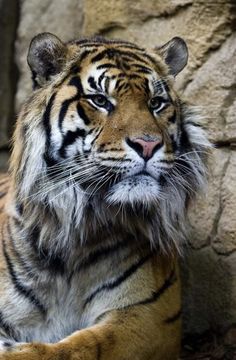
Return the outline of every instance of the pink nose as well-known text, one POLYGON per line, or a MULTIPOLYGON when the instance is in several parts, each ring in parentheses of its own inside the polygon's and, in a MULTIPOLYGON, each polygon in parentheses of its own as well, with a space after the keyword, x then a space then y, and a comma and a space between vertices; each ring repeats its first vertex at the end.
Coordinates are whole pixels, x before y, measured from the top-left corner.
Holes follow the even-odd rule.
POLYGON ((144 158, 146 159, 150 159, 153 155, 155 151, 155 150, 159 149, 161 144, 162 144, 162 140, 161 137, 155 140, 151 140, 140 138, 128 139, 127 144, 131 147, 144 158))

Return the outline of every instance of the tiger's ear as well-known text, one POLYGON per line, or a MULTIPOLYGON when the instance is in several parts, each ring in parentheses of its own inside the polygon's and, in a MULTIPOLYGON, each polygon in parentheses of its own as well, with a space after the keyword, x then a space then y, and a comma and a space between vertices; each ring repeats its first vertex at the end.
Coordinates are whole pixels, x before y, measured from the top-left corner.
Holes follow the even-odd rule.
POLYGON ((41 86, 51 79, 51 77, 59 73, 62 69, 66 61, 67 48, 65 44, 63 44, 59 38, 54 35, 50 33, 41 33, 33 38, 30 45, 28 53, 27 60, 32 72, 33 82, 36 87, 41 86))
POLYGON ((188 59, 188 50, 187 46, 185 42, 182 38, 178 37, 174 37, 168 42, 162 46, 156 49, 156 50, 160 56, 161 55, 167 65, 168 65, 169 69, 169 73, 174 76, 175 76, 186 66, 188 59))

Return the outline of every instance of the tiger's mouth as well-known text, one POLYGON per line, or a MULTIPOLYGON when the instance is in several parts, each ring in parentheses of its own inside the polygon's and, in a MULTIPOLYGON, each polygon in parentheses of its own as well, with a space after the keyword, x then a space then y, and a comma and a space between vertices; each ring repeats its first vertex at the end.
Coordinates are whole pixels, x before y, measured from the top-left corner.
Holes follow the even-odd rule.
POLYGON ((157 179, 160 174, 160 171, 156 173, 156 176, 153 175, 153 174, 146 170, 143 170, 139 172, 138 173, 133 175, 134 177, 143 176, 141 175, 146 176, 153 178, 154 180, 158 180, 157 179))
MULTIPOLYGON (((143 184, 148 186, 150 184, 154 184, 158 185, 159 179, 162 175, 162 171, 157 171, 154 173, 149 172, 145 167, 133 174, 117 173, 108 168, 109 169, 104 169, 103 175, 99 178, 96 181, 92 180, 88 177, 87 181, 82 184, 82 188, 88 192, 94 194, 99 192, 102 193, 110 192, 113 189, 119 186, 123 186, 123 184, 128 184, 131 192, 133 188, 143 184)), ((144 187, 143 190, 144 192, 148 189, 144 187)))

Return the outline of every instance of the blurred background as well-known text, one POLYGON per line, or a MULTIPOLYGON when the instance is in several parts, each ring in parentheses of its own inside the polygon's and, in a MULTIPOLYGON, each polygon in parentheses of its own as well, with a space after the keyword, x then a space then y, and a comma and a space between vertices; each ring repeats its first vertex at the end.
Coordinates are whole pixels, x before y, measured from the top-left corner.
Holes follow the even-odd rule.
POLYGON ((236 359, 234 348, 236 342, 236 118, 236 0, 172 0, 168 1, 156 0, 33 0, 0 0, 0 170, 6 169, 10 146, 9 141, 17 114, 23 101, 31 91, 30 73, 26 61, 27 51, 31 38, 38 33, 46 31, 54 33, 65 41, 85 36, 97 34, 112 38, 126 39, 148 47, 161 45, 175 36, 183 36, 189 47, 190 56, 188 66, 179 76, 176 85, 183 97, 200 106, 206 114, 203 123, 208 132, 210 140, 215 144, 214 154, 211 160, 211 171, 209 189, 205 196, 199 199, 190 212, 191 229, 186 254, 182 260, 183 288, 184 339, 185 351, 182 358, 199 359, 236 359), (202 351, 200 356, 197 349, 202 351))

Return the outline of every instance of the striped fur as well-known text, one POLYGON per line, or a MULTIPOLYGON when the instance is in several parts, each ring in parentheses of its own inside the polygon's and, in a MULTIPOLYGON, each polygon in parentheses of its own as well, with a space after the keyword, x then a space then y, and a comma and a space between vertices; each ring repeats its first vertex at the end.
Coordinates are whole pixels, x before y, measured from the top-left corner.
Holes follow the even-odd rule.
POLYGON ((178 359, 181 334, 181 316, 180 283, 177 261, 185 235, 185 216, 188 203, 203 186, 206 178, 206 162, 209 145, 201 125, 201 118, 192 107, 180 100, 173 87, 174 77, 184 65, 183 43, 177 39, 161 48, 148 51, 128 42, 107 40, 99 38, 75 41, 65 44, 51 34, 43 34, 34 39, 30 48, 28 61, 32 70, 35 90, 23 107, 17 122, 9 176, 0 176, 0 360, 35 359, 116 360, 127 359, 178 359), (148 151, 140 145, 140 138, 147 147, 150 141, 156 144, 149 156, 143 154, 148 151), (174 52, 176 57, 174 64, 169 56, 174 52))

